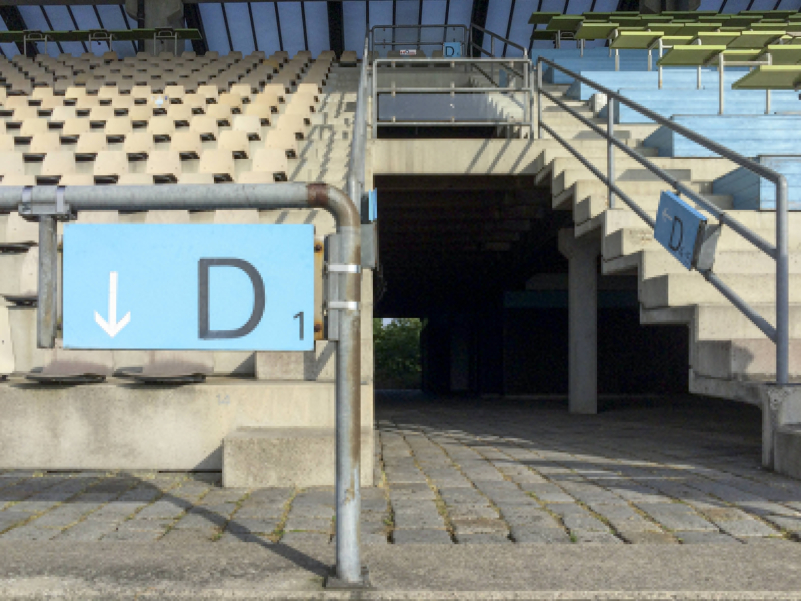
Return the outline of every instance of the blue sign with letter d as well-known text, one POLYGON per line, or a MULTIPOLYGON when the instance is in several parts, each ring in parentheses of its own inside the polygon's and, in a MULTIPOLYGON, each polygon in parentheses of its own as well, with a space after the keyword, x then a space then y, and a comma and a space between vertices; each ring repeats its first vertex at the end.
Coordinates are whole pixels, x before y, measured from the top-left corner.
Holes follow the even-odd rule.
POLYGON ((688 270, 692 268, 699 249, 699 237, 707 223, 705 216, 682 200, 679 196, 672 192, 665 191, 661 194, 654 232, 655 239, 685 266, 688 270))
POLYGON ((314 342, 314 225, 108 225, 66 224, 63 232, 63 339, 65 348, 82 349, 227 350, 312 350, 314 342))

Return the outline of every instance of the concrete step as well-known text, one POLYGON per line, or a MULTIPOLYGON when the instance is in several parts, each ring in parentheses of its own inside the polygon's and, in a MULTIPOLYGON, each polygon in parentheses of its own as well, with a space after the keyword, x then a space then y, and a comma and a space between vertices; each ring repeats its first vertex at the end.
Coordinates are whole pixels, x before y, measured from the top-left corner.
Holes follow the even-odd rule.
MULTIPOLYGON (((761 340, 766 336, 732 304, 696 304, 695 305, 664 307, 651 309, 641 308, 640 320, 643 325, 659 325, 682 324, 691 326, 691 341, 745 339, 761 340)), ((801 339, 801 304, 790 304, 790 319, 790 339, 801 339)), ((752 308, 775 327, 775 303, 751 303, 752 308)))
MULTIPOLYGON (((645 308, 651 308, 671 306, 680 306, 698 303, 715 304, 729 304, 727 300, 697 272, 687 272, 680 274, 671 274, 652 278, 640 283, 640 301, 645 308)), ((775 300, 775 275, 771 274, 750 275, 728 274, 722 280, 749 303, 769 303, 775 300)), ((790 298, 792 302, 801 302, 801 275, 791 275, 789 283, 790 298)))
MULTIPOLYGON (((628 228, 616 230, 603 238, 602 245, 603 257, 607 262, 620 257, 647 250, 662 251, 663 247, 653 239, 653 231, 643 223, 641 228, 628 228)), ((729 228, 723 227, 717 247, 718 252, 727 251, 754 251, 756 247, 750 242, 729 228)), ((775 230, 761 229, 752 230, 771 243, 775 243, 775 230)), ((788 246, 792 252, 801 251, 801 241, 796 237, 791 237, 788 246)))
MULTIPOLYGON (((691 355, 691 367, 697 375, 728 380, 743 377, 771 379, 776 375, 776 359, 775 344, 765 337, 759 339, 706 340, 695 343, 691 355)), ((790 340, 789 367, 791 376, 801 376, 801 339, 790 340)))

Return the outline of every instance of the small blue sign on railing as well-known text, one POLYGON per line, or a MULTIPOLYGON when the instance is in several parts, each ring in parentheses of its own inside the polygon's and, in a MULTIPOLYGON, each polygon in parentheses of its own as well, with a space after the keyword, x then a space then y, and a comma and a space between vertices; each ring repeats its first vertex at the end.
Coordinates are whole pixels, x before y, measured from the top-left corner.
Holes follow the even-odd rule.
POLYGON ((457 57, 461 57, 461 43, 457 42, 445 42, 443 45, 443 56, 448 58, 457 57))
POLYGON ((683 265, 690 271, 696 264, 707 221, 704 215, 682 200, 676 193, 665 191, 661 194, 654 232, 655 239, 683 265))

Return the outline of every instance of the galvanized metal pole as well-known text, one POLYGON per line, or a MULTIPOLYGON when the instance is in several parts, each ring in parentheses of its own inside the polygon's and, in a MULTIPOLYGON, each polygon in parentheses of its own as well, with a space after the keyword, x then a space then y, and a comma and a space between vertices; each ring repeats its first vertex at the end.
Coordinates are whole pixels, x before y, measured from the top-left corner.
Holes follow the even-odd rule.
POLYGON ((537 64, 537 139, 542 139, 542 131, 541 127, 542 119, 542 96, 541 91, 543 86, 542 63, 538 61, 537 64))
MULTIPOLYGON (((614 137, 614 125, 615 99, 608 96, 607 101, 607 176, 610 183, 614 184, 615 175, 614 168, 614 147, 612 140, 614 137)), ((615 207, 615 195, 610 186, 608 189, 608 207, 611 209, 615 207)))
POLYGON ((39 260, 38 283, 37 324, 37 347, 42 348, 53 348, 55 344, 57 324, 57 288, 58 272, 57 249, 57 223, 55 217, 43 216, 39 218, 39 260))
POLYGON ((778 384, 785 385, 789 383, 789 268, 788 245, 788 185, 784 176, 778 176, 776 183, 776 274, 776 375, 778 384))
MULTIPOLYGON (((719 115, 723 115, 725 107, 724 108, 725 78, 724 76, 725 66, 723 51, 718 56, 719 84, 719 115)), ((700 66, 699 68, 699 90, 700 88, 700 66)))

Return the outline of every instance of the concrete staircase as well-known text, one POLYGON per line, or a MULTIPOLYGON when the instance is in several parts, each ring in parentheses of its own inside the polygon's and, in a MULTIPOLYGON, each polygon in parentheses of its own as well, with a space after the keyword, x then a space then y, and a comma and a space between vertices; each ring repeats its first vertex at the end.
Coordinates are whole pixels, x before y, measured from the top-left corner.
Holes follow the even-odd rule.
MULTIPOLYGON (((611 210, 608 205, 606 187, 564 148, 547 148, 536 161, 537 181, 551 188, 553 209, 573 211, 575 238, 598 237, 603 275, 637 275, 642 325, 685 324, 690 328, 690 345, 688 350, 689 386, 691 392, 764 405, 770 388, 760 384, 775 381, 775 345, 697 272, 688 272, 654 240, 653 231, 619 199, 611 210)), ((737 168, 722 158, 682 158, 656 157, 656 149, 641 144, 658 126, 622 123, 617 127, 630 133, 627 144, 769 241, 775 243, 775 211, 733 210, 731 195, 712 194, 712 181, 737 168)), ((775 324, 775 261, 725 226, 718 244, 714 271, 770 322, 775 324)), ((660 193, 670 187, 622 152, 616 151, 616 183, 649 214, 655 217, 660 193)), ((791 234, 801 226, 801 213, 790 212, 791 377, 801 377, 801 240, 791 234)), ((543 107, 543 120, 572 144, 576 145, 599 171, 606 173, 606 152, 604 142, 577 137, 576 119, 547 100, 543 107)), ((589 101, 571 100, 567 103, 605 128, 605 121, 591 110, 589 101)), ((555 95, 563 95, 568 87, 551 85, 545 87, 555 95)), ((765 437, 771 442, 777 431, 775 424, 765 437)))

